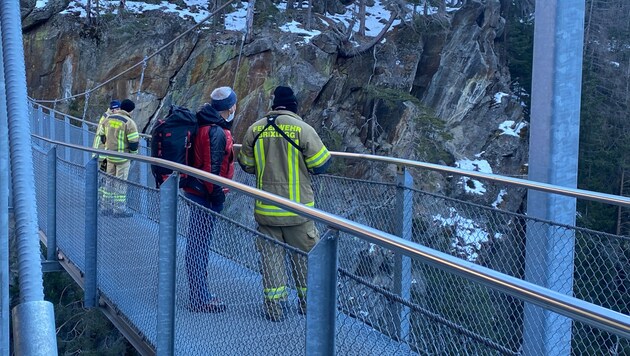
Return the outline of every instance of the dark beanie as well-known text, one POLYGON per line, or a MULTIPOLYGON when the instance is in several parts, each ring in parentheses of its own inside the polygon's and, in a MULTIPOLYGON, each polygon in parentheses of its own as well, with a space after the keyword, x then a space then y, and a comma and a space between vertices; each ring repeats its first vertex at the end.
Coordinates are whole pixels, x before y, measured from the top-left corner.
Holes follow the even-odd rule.
POLYGON ((110 103, 110 104, 109 108, 113 110, 114 109, 120 109, 121 105, 121 102, 118 100, 112 100, 110 103))
POLYGON ((284 86, 278 86, 274 91, 274 97, 272 107, 273 110, 284 109, 297 113, 297 109, 298 103, 293 91, 290 87, 284 86))
POLYGON ((135 104, 132 100, 128 99, 124 99, 126 100, 123 100, 120 106, 121 109, 129 113, 131 113, 135 108, 135 104))

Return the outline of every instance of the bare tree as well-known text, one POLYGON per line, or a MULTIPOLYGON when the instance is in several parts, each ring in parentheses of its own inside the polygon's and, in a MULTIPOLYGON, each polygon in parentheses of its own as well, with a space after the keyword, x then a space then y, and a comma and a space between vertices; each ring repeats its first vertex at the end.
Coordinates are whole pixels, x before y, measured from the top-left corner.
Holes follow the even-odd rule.
POLYGON ((92 5, 92 1, 91 0, 87 0, 85 7, 87 20, 88 24, 91 25, 92 23, 92 13, 91 9, 92 5))
MULTIPOLYGON (((398 16, 398 11, 392 11, 389 19, 387 23, 376 37, 370 41, 361 45, 357 47, 353 47, 348 49, 344 48, 340 48, 339 53, 340 57, 350 58, 361 54, 371 49, 375 45, 380 42, 398 16)), ((352 22, 349 26, 353 26, 352 22)), ((344 42, 347 44, 347 41, 344 42)))
POLYGON ((441 18, 442 17, 446 15, 446 0, 438 0, 438 5, 437 3, 438 10, 438 14, 441 18))
POLYGON ((246 18, 246 43, 250 43, 253 39, 253 28, 254 12, 256 1, 257 0, 249 0, 246 18))
POLYGON ((310 31, 312 27, 312 0, 308 0, 307 14, 306 23, 306 30, 308 30, 310 31))
MULTIPOLYGON (((225 16, 224 18, 225 9, 219 11, 213 16, 212 21, 213 25, 217 27, 222 26, 225 24, 225 16)), ((208 3, 208 7, 209 11, 214 13, 215 11, 225 4, 226 0, 209 0, 208 3)))
POLYGON ((358 17, 360 22, 359 23, 359 29, 358 33, 362 36, 365 36, 366 24, 366 7, 365 0, 360 0, 359 5, 358 3, 359 8, 359 12, 358 17))

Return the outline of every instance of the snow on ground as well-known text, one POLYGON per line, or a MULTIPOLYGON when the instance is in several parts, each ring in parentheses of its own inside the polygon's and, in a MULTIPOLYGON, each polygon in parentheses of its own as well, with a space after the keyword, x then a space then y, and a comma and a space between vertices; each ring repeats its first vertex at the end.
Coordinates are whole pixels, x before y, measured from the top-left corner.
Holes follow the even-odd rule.
POLYGON ((511 120, 507 120, 505 121, 499 125, 499 130, 503 131, 502 132, 501 135, 507 135, 511 136, 520 137, 520 131, 527 126, 527 123, 523 122, 518 123, 518 124, 511 120))
POLYGON ((302 35, 305 43, 307 43, 315 36, 320 34, 321 32, 317 30, 313 30, 309 31, 304 29, 300 27, 302 24, 296 21, 292 21, 279 27, 283 32, 288 32, 297 34, 302 35))
MULTIPOLYGON (((485 173, 493 173, 491 168, 489 164, 486 160, 475 160, 463 159, 456 162, 456 167, 466 170, 475 171, 485 173)), ((466 193, 482 195, 486 192, 486 190, 483 184, 477 180, 472 179, 468 177, 461 177, 460 182, 463 186, 466 193)))
MULTIPOLYGON (((451 243, 451 247, 458 252, 464 255, 466 259, 472 262, 476 261, 479 252, 483 243, 488 241, 490 235, 486 230, 473 220, 464 217, 459 214, 456 209, 451 207, 448 216, 443 216, 440 214, 433 216, 433 220, 441 226, 453 228, 455 235, 451 243)), ((502 234, 495 234, 494 238, 501 238, 502 234)))
MULTIPOLYGON (((184 19, 191 20, 198 23, 209 16, 208 0, 183 0, 184 7, 162 0, 159 4, 150 4, 140 1, 126 1, 126 11, 139 14, 153 10, 158 10, 168 13, 175 13, 184 19)), ((381 32, 391 15, 391 11, 386 8, 382 0, 375 0, 373 5, 366 7, 366 36, 375 37, 381 32)), ((248 2, 243 1, 239 3, 235 1, 236 9, 226 15, 225 26, 227 30, 238 31, 244 31, 246 26, 246 17, 248 2)), ((304 43, 308 42, 321 31, 314 30, 308 31, 304 29, 304 25, 295 20, 285 24, 280 24, 279 27, 282 31, 295 33, 301 35, 304 43)), ((329 14, 328 18, 336 22, 341 22, 347 27, 357 15, 358 11, 358 5, 347 6, 344 14, 329 14)), ((71 14, 86 18, 85 6, 88 0, 73 0, 62 14, 71 14)), ((119 0, 99 0, 100 11, 116 14, 118 13, 119 0)), ((423 14, 425 6, 421 5, 415 7, 416 14, 423 14)), ((38 0, 35 7, 45 7, 48 0, 38 0)), ((409 20, 414 10, 414 5, 408 4, 407 7, 409 11, 408 18, 409 20)), ((275 5, 281 11, 286 11, 286 2, 275 5)), ((434 7, 429 7, 427 13, 432 15, 438 10, 434 7)), ((353 26, 353 31, 358 31, 360 22, 356 21, 353 26)), ((397 18, 390 29, 400 24, 402 22, 397 18)), ((458 8, 447 8, 447 11, 454 11, 458 8)), ((324 21, 323 24, 329 25, 324 21)))
POLYGON ((501 189, 495 201, 491 204, 493 207, 498 209, 500 205, 503 201, 504 196, 507 195, 507 190, 505 189, 501 189))

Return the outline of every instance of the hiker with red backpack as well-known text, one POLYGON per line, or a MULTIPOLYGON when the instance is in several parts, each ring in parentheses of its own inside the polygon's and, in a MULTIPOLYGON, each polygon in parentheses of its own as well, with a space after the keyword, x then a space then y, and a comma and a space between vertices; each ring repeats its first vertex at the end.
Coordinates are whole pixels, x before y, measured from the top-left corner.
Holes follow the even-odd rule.
MULTIPOLYGON (((211 94, 211 102, 203 105, 196 114, 198 127, 192 143, 193 158, 191 159, 193 167, 227 178, 232 179, 234 172, 234 162, 233 139, 230 131, 235 113, 237 97, 234 91, 229 87, 221 87, 214 90, 211 94)), ((189 285, 189 303, 188 307, 189 311, 210 313, 223 312, 227 306, 209 292, 207 274, 208 262, 214 217, 200 209, 192 207, 189 223, 185 257, 187 274, 189 285)), ((217 213, 221 212, 223 208, 227 189, 215 184, 192 177, 187 177, 183 187, 185 196, 192 201, 217 213)))

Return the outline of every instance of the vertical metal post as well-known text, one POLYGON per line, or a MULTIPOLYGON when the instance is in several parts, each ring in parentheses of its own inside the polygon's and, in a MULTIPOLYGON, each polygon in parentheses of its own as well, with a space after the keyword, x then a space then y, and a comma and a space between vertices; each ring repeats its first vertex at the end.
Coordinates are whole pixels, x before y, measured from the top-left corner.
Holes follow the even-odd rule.
POLYGON ((179 174, 175 172, 160 186, 160 210, 159 233, 159 254, 158 305, 159 305, 157 329, 157 354, 163 356, 170 355, 174 355, 175 333, 175 303, 176 281, 176 263, 177 257, 176 253, 177 223, 177 207, 179 183, 179 174))
POLYGON ((98 211, 98 160, 96 157, 89 160, 85 167, 86 171, 85 192, 85 266, 84 287, 85 291, 84 298, 85 307, 97 307, 97 241, 98 223, 97 219, 98 211))
POLYGON ((0 265, 0 314, 1 318, 0 333, 0 355, 9 355, 10 332, 9 317, 10 319, 9 286, 10 277, 9 264, 9 197, 10 193, 9 170, 10 162, 9 158, 8 125, 8 119, 6 103, 5 79, 4 74, 2 43, 0 40, 0 265))
POLYGON ((49 132, 50 136, 49 137, 53 140, 57 140, 56 131, 56 121, 53 114, 50 112, 49 111, 48 118, 49 128, 49 132))
POLYGON ((31 130, 28 114, 28 102, 21 21, 19 1, 0 1, 0 23, 3 52, 3 69, 6 85, 7 107, 11 107, 8 117, 10 144, 10 153, 12 181, 15 187, 15 211, 16 215, 18 272, 20 284, 20 304, 13 309, 13 317, 15 353, 19 355, 49 355, 58 353, 54 321, 54 308, 52 303, 44 301, 43 281, 38 236, 35 186, 33 168, 31 130))
POLYGON ((56 225, 57 211, 56 207, 57 199, 56 193, 57 191, 56 187, 57 177, 57 146, 53 145, 47 153, 47 220, 46 224, 47 228, 46 234, 47 240, 47 260, 57 260, 56 253, 57 248, 56 235, 57 230, 56 225))
MULTIPOLYGON (((138 162, 136 163, 140 165, 139 168, 139 184, 143 185, 144 187, 148 186, 149 179, 148 174, 148 164, 143 162, 138 162)), ((148 155, 147 142, 145 138, 141 137, 139 141, 140 145, 138 154, 144 155, 148 155)))
POLYGON ((42 108, 40 105, 37 109, 36 114, 36 116, 38 124, 38 130, 40 135, 45 137, 44 128, 44 121, 42 108))
POLYGON ((339 234, 338 230, 331 230, 324 235, 318 244, 308 253, 307 293, 308 309, 306 320, 306 355, 335 355, 335 349, 337 299, 338 253, 337 249, 339 234))
MULTIPOLYGON (((145 187, 149 187, 149 174, 148 169, 149 165, 146 163, 138 161, 135 161, 134 164, 138 165, 139 176, 138 179, 138 183, 145 187)), ((141 189, 139 197, 139 211, 144 214, 148 214, 150 207, 146 202, 148 202, 148 197, 150 193, 147 189, 141 189)), ((143 155, 149 155, 147 148, 147 142, 144 137, 140 137, 138 154, 143 155)))
MULTIPOLYGON (((92 142, 90 139, 89 130, 87 124, 83 121, 81 125, 82 131, 82 142, 83 146, 87 147, 91 147, 92 146, 92 142)), ((82 161, 84 165, 90 159, 90 155, 88 151, 83 151, 83 159, 82 161)))
MULTIPOLYGON (((576 188, 577 178, 582 60, 584 29, 585 0, 564 1, 558 0, 536 0, 533 77, 529 161, 529 180, 576 188)), ((541 228, 540 224, 528 223, 527 234, 525 278, 529 281, 568 295, 572 295, 573 277, 574 236, 563 235, 560 239, 555 228, 541 228)), ((524 330, 523 353, 533 355, 569 355, 571 351, 571 320, 526 303, 524 315, 524 330)), ((530 190, 528 194, 527 215, 568 225, 575 225, 576 201, 572 198, 530 190)))
MULTIPOLYGON (((409 188, 413 187, 413 179, 404 166, 397 166, 397 200, 396 209, 398 217, 396 224, 396 232, 401 238, 411 241, 412 235, 413 199, 413 193, 409 188)), ((393 288, 393 292, 406 300, 410 300, 411 296, 411 259, 399 253, 395 253, 394 257, 393 288)), ((398 303, 393 303, 394 310, 392 312, 394 322, 395 334, 399 339, 404 341, 408 340, 410 333, 410 312, 409 308, 398 303)))
MULTIPOLYGON (((64 125, 63 142, 70 143, 71 143, 70 136, 70 131, 71 125, 68 116, 64 116, 64 125)), ((64 157, 66 161, 70 161, 70 158, 71 150, 67 148, 64 148, 64 157)), ((50 112, 50 116, 51 120, 55 120, 54 112, 50 112)))

